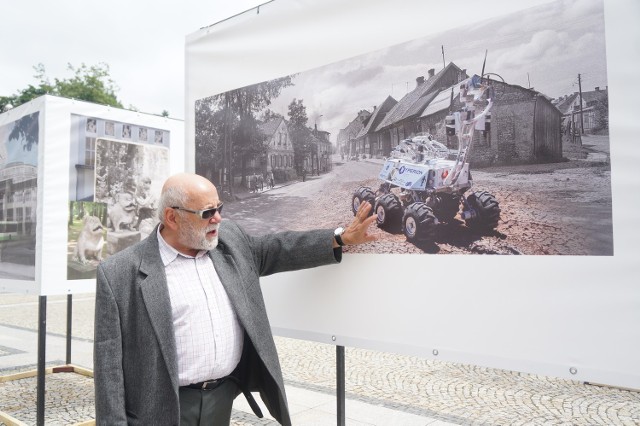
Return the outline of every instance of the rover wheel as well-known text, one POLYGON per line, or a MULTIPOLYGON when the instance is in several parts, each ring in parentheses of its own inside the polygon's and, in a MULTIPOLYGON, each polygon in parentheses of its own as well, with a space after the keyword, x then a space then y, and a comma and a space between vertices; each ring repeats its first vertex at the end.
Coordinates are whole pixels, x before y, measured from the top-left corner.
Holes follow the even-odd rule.
POLYGON ((459 197, 454 195, 446 194, 439 194, 433 199, 433 203, 429 203, 429 204, 438 220, 448 223, 452 222, 455 217, 459 211, 460 205, 459 197))
POLYGON ((371 214, 373 213, 373 209, 375 202, 375 194, 370 188, 366 187, 359 187, 354 193, 352 200, 352 211, 355 216, 359 207, 362 201, 366 201, 370 203, 372 207, 371 214))
POLYGON ((465 220, 467 226, 476 229, 492 229, 496 228, 500 219, 500 214, 501 210, 498 202, 494 196, 486 191, 478 191, 470 194, 467 198, 467 203, 476 211, 476 216, 465 220))
POLYGON ((394 194, 390 193, 384 195, 377 199, 374 208, 377 219, 376 221, 378 226, 389 231, 393 231, 399 228, 402 214, 402 206, 397 197, 394 194))
POLYGON ((409 205, 405 211, 402 222, 404 233, 408 241, 413 242, 417 241, 434 240, 435 236, 436 228, 438 221, 431 208, 424 203, 420 202, 416 202, 409 205))

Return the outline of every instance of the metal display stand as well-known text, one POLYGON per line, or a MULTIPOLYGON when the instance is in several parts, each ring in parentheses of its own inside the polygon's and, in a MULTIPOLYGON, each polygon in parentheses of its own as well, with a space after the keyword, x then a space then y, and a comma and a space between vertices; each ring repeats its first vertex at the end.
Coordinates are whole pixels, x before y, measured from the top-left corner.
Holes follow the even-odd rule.
POLYGON ((336 388, 337 410, 337 426, 345 426, 346 422, 346 418, 345 403, 346 399, 345 384, 345 346, 336 346, 336 374, 337 384, 336 388))
MULTIPOLYGON (((37 385, 37 417, 36 415, 37 426, 44 426, 45 410, 45 377, 47 370, 45 366, 46 362, 46 322, 47 296, 39 296, 38 333, 38 340, 37 385)), ((53 368, 52 372, 61 372, 76 371, 71 365, 71 349, 72 327, 72 294, 67 294, 67 313, 66 336, 66 367, 53 368)))
MULTIPOLYGON (((46 322, 47 296, 39 296, 38 333, 37 389, 37 426, 44 426, 45 410, 45 375, 47 374, 46 363, 46 322)), ((346 414, 345 405, 346 401, 345 368, 345 347, 338 345, 336 348, 336 391, 337 413, 337 426, 346 426, 346 414)), ((74 367, 71 364, 71 345, 72 329, 73 297, 71 293, 67 297, 66 351, 66 367, 62 367, 54 368, 52 372, 74 371, 74 367)))
POLYGON ((45 386, 45 374, 46 352, 46 318, 47 296, 39 296, 38 332, 38 347, 37 376, 37 426, 44 426, 45 386))

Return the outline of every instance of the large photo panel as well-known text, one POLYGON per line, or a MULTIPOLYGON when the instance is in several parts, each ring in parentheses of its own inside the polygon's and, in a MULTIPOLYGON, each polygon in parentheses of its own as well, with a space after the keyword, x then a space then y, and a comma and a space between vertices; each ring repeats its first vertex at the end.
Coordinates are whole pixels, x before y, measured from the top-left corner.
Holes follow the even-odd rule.
POLYGON ((593 7, 574 14, 559 14, 553 5, 513 14, 385 48, 325 66, 239 88, 199 100, 195 105, 196 172, 212 179, 230 197, 236 187, 261 192, 273 181, 277 188, 242 203, 229 204, 225 214, 255 233, 313 226, 328 227, 347 222, 363 199, 372 203, 381 235, 380 243, 348 249, 348 253, 426 253, 554 255, 613 255, 613 250, 606 59, 603 3, 594 1, 593 7), (506 39, 500 30, 516 22, 528 22, 525 28, 506 39), (531 86, 529 74, 535 75, 535 87, 531 86), (273 208, 264 211, 264 204, 273 204, 273 208), (539 16, 529 23, 531 13, 539 16), (324 211, 319 219, 312 213, 324 211), (588 78, 580 73, 589 68, 588 78))
POLYGON ((348 225, 356 196, 380 204, 382 217, 396 219, 373 229, 381 239, 367 246, 347 250, 341 265, 265 278, 263 288, 271 323, 276 333, 293 337, 635 388, 639 388, 640 310, 634 265, 638 256, 637 198, 629 199, 639 186, 632 159, 640 158, 634 135, 640 130, 632 113, 637 86, 633 74, 640 60, 627 46, 639 38, 629 17, 639 8, 634 2, 606 3, 598 0, 509 2, 497 0, 454 8, 440 2, 406 0, 392 4, 382 1, 276 2, 263 6, 258 16, 243 15, 187 37, 187 138, 187 167, 214 180, 227 204, 224 213, 254 233, 348 225), (413 240, 411 231, 426 223, 435 223, 424 239, 413 240), (465 120, 485 121, 464 132, 465 120), (462 189, 457 201, 445 200, 462 189), (438 166, 448 166, 450 177, 438 166))

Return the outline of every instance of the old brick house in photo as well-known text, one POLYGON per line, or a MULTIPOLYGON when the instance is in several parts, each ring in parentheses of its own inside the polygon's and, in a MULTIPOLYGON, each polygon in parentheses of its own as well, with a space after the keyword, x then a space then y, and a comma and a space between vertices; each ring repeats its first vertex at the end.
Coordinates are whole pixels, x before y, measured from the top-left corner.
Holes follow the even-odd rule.
MULTIPOLYGON (((537 91, 495 80, 491 80, 494 92, 494 102, 491 111, 491 120, 487 130, 483 132, 476 132, 468 160, 475 166, 482 166, 560 161, 562 157, 561 114, 548 98, 537 91)), ((424 110, 418 120, 421 131, 434 135, 436 139, 455 149, 458 145, 457 136, 447 136, 445 129, 445 118, 449 111, 459 110, 462 106, 459 100, 459 85, 456 84, 439 92, 424 110)))
MULTIPOLYGON (((562 160, 561 113, 548 98, 537 91, 495 80, 491 80, 495 94, 491 123, 486 132, 476 132, 469 159, 474 166, 481 166, 558 161, 562 160)), ((445 118, 449 113, 460 109, 462 105, 459 101, 459 83, 469 77, 466 71, 451 63, 437 73, 431 69, 426 80, 422 77, 416 78, 416 87, 394 104, 389 96, 363 123, 361 130, 352 144, 358 153, 370 156, 386 157, 400 140, 421 134, 430 133, 438 140, 453 149, 457 148, 457 136, 447 136, 445 130, 445 118), (378 124, 368 122, 375 116, 385 114, 378 124)))

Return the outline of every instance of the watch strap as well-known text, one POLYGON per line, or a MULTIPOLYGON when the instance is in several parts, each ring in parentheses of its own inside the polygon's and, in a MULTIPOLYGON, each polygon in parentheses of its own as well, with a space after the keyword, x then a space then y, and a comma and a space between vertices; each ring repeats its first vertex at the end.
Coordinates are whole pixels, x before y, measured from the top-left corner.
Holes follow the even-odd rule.
POLYGON ((337 229, 335 233, 334 231, 334 237, 337 243, 340 247, 343 247, 345 245, 343 240, 342 239, 342 234, 344 231, 343 229, 342 232, 338 232, 338 230, 337 229))

